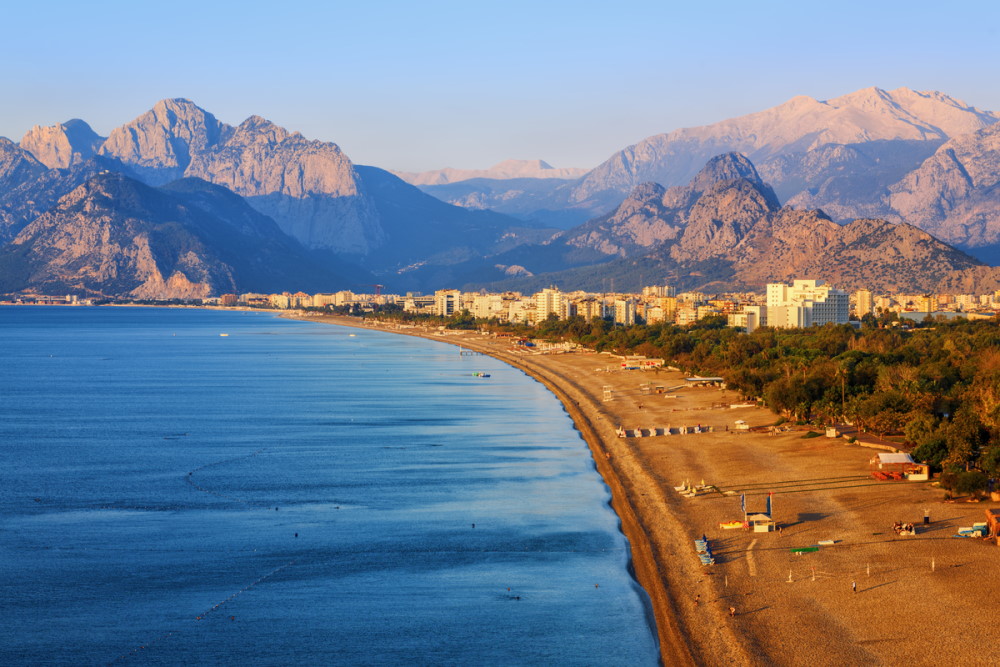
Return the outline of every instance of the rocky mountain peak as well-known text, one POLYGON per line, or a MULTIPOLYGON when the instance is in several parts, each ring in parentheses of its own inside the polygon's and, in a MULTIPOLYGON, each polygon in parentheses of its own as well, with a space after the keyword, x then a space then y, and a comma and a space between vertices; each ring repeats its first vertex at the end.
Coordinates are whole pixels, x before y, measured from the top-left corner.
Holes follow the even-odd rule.
POLYGON ((242 122, 236 129, 232 137, 226 144, 231 145, 249 146, 255 144, 268 144, 273 145, 278 144, 290 138, 296 138, 303 139, 299 133, 291 133, 287 130, 258 115, 252 115, 242 122))
POLYGON ((156 184, 168 182, 180 177, 191 161, 192 157, 207 150, 225 140, 232 132, 232 128, 218 121, 213 115, 185 98, 163 99, 150 110, 127 124, 112 131, 100 150, 101 155, 113 157, 130 166, 147 181, 156 184))
POLYGON ((736 152, 729 152, 711 158, 692 180, 688 187, 697 192, 705 192, 717 183, 730 180, 743 179, 762 187, 763 182, 752 162, 743 154, 736 152))
POLYGON ((104 140, 84 120, 72 119, 63 123, 45 127, 36 125, 29 130, 21 140, 21 147, 30 153, 43 164, 50 168, 66 168, 72 165, 93 157, 104 140))

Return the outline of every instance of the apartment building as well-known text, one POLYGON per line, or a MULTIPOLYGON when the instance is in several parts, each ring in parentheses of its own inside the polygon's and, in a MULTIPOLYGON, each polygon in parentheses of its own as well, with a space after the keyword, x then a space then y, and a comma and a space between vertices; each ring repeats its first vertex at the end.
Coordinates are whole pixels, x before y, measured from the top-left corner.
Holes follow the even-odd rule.
POLYGON ((831 287, 820 280, 794 280, 791 286, 780 282, 767 284, 767 318, 769 326, 783 328, 807 327, 832 323, 847 323, 849 319, 850 298, 847 292, 831 287))

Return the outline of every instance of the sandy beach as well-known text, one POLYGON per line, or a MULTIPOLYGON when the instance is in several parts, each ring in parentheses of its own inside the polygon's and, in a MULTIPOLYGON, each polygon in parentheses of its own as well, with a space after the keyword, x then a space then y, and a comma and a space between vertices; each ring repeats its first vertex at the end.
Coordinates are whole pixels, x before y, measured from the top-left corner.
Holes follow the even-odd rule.
MULTIPOLYGON (((951 661, 969 665, 997 664, 995 611, 1000 595, 1000 548, 986 540, 954 537, 958 528, 985 520, 984 509, 999 506, 994 502, 945 502, 943 492, 926 482, 879 482, 869 477, 869 460, 876 450, 846 443, 845 438, 803 438, 806 430, 736 432, 737 419, 759 428, 775 422, 775 415, 758 407, 732 407, 741 397, 715 387, 690 387, 676 370, 624 371, 612 355, 592 353, 545 354, 515 350, 509 341, 471 332, 444 332, 387 326, 383 330, 441 340, 501 359, 540 380, 561 400, 592 451, 598 470, 612 491, 614 507, 631 546, 635 575, 653 602, 664 664, 815 665, 895 664, 928 665, 951 661), (744 520, 739 498, 745 493, 748 511, 763 511, 770 492, 778 531, 762 533, 720 527, 723 522, 744 520), (615 429, 663 429, 669 426, 675 434, 620 438, 615 429), (702 565, 693 542, 704 535, 709 541, 716 564, 702 565), (896 520, 915 524, 915 536, 897 536, 892 527, 896 520), (674 489, 686 482, 707 488, 689 498, 674 489), (644 392, 644 383, 665 388, 662 394, 644 392), (701 433, 676 434, 681 427, 700 427, 701 433), (795 554, 794 549, 814 547, 815 551, 795 554), (922 525, 927 510, 931 523, 922 525)), ((329 316, 301 319, 372 328, 357 319, 329 316)))

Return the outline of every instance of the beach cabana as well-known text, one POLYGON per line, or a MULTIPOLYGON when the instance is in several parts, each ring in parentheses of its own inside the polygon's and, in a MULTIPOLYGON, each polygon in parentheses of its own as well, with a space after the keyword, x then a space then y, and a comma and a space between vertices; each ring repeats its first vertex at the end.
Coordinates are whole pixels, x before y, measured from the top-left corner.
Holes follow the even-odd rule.
POLYGON ((870 473, 873 478, 884 481, 908 479, 914 481, 925 481, 929 479, 929 465, 916 463, 908 453, 876 453, 870 460, 870 473))

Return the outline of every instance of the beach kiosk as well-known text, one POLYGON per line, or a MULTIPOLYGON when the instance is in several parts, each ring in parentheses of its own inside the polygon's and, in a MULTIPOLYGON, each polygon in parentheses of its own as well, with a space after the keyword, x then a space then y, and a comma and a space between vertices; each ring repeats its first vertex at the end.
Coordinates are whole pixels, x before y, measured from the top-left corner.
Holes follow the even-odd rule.
POLYGON ((877 453, 870 460, 870 473, 873 478, 883 481, 898 480, 925 481, 929 480, 929 465, 916 463, 909 454, 901 453, 877 453))

